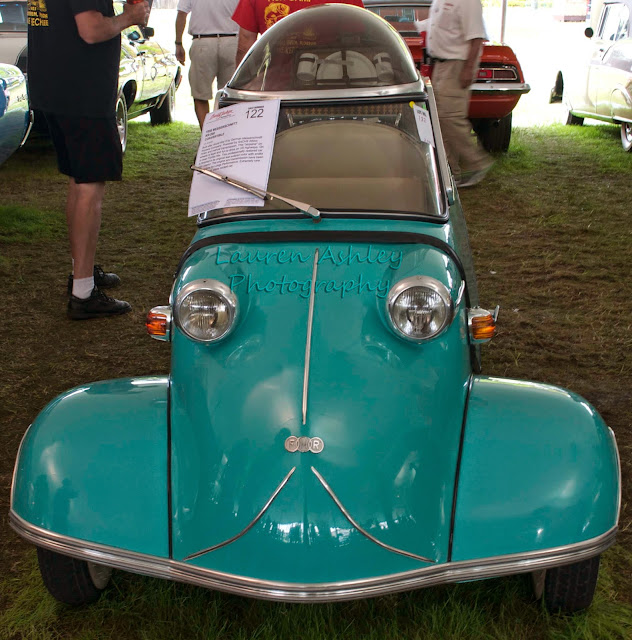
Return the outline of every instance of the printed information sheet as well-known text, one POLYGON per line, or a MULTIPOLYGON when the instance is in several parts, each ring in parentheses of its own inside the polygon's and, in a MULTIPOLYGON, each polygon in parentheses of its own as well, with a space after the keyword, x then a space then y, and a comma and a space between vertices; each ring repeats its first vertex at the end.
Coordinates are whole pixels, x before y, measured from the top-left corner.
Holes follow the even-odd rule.
POLYGON ((425 142, 434 147, 435 145, 430 119, 430 115, 429 112, 414 104, 413 109, 418 132, 421 141, 425 142))
MULTIPOLYGON (((241 103, 207 114, 203 127, 201 140, 196 159, 196 165, 265 191, 267 187, 280 105, 280 100, 267 100, 259 102, 241 103)), ((263 206, 264 200, 209 176, 194 171, 189 200, 188 215, 193 216, 219 208, 243 206, 263 206)))

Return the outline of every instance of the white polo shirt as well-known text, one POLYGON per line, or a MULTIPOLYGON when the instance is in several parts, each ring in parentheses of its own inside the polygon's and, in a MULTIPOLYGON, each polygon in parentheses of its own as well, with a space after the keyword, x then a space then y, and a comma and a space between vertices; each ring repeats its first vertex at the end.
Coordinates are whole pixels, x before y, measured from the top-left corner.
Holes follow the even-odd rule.
POLYGON ((237 34, 239 30, 239 26, 231 19, 239 0, 179 0, 177 10, 189 14, 189 22, 188 33, 192 35, 231 34, 237 34))
POLYGON ((428 22, 428 34, 427 48, 430 55, 436 58, 451 60, 455 59, 466 60, 469 52, 469 41, 480 38, 487 39, 482 13, 481 0, 433 0, 430 10, 428 22))

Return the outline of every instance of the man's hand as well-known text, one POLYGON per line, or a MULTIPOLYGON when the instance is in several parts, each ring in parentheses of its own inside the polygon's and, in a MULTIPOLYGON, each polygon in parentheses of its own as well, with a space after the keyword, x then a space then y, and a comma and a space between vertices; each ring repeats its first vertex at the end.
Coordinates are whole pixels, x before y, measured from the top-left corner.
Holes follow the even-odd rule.
POLYGON ((176 58, 180 64, 185 65, 186 59, 186 55, 185 50, 182 44, 176 44, 175 47, 175 54, 176 58))
POLYGON ((96 10, 85 11, 75 15, 75 20, 80 37, 88 44, 94 44, 107 41, 117 36, 125 29, 133 25, 144 26, 149 18, 149 3, 145 0, 136 4, 123 4, 123 13, 108 18, 96 10))
POLYGON ((175 28, 175 52, 176 58, 180 64, 184 65, 186 60, 185 52, 182 41, 187 19, 187 13, 178 10, 176 15, 175 28))
POLYGON ((460 83, 462 88, 467 88, 473 83, 477 74, 480 55, 484 40, 482 38, 479 38, 468 41, 469 45, 468 55, 460 75, 460 83))
POLYGON ((146 0, 142 0, 141 2, 130 3, 126 2, 123 5, 123 15, 129 23, 129 26, 134 25, 145 26, 149 18, 150 10, 148 2, 146 0))
POLYGON ((473 84, 475 78, 476 70, 473 69, 473 65, 466 62, 462 69, 460 76, 460 85, 462 88, 466 88, 473 84))
POLYGON ((236 60, 236 65, 237 67, 247 52, 257 39, 257 33, 249 31, 241 27, 239 28, 236 60))

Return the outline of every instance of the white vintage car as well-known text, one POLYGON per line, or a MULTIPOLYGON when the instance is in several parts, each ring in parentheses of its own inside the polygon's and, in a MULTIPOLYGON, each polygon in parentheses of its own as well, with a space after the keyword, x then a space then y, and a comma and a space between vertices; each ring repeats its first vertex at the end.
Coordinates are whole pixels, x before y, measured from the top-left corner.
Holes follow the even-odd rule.
POLYGON ((567 125, 582 125, 585 117, 620 125, 622 145, 625 151, 632 151, 632 0, 606 0, 594 28, 589 26, 585 31, 586 37, 592 40, 591 52, 589 56, 574 62, 565 69, 558 72, 555 85, 551 93, 551 102, 563 101, 568 109, 567 125))

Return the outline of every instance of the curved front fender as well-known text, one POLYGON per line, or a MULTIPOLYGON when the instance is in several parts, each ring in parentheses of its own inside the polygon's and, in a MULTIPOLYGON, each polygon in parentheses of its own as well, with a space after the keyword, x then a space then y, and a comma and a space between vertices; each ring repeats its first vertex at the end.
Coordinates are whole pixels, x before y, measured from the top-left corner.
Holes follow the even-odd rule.
POLYGON ((566 390, 542 384, 475 376, 470 395, 458 482, 452 552, 452 560, 456 561, 558 547, 594 538, 612 529, 617 523, 620 491, 618 455, 613 435, 596 411, 582 398, 566 390))
POLYGON ((12 511, 27 522, 57 534, 167 558, 169 547, 168 534, 167 413, 169 380, 164 376, 99 382, 78 387, 59 396, 42 411, 26 433, 18 454, 12 491, 12 511))

